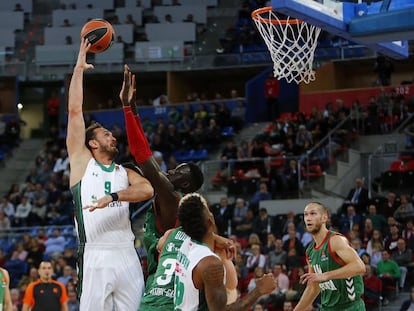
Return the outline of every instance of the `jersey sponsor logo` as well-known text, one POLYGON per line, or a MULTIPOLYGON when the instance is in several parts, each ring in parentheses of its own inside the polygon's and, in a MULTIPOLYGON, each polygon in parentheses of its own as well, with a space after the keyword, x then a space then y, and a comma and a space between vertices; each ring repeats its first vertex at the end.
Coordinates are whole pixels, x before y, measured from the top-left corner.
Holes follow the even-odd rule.
POLYGON ((180 249, 178 248, 177 248, 173 242, 169 242, 168 244, 167 242, 166 248, 165 248, 167 252, 171 252, 176 251, 176 252, 180 249))
POLYGON ((321 262, 326 261, 328 260, 328 256, 326 255, 325 250, 322 250, 321 255, 321 259, 320 257, 321 262))
MULTIPOLYGON (((338 289, 336 287, 332 280, 329 280, 324 282, 319 283, 319 286, 322 291, 328 290, 335 291, 338 289)), ((313 268, 316 274, 317 273, 322 274, 323 272, 319 264, 314 264, 316 265, 312 265, 313 268)))
POLYGON ((173 299, 174 297, 174 290, 172 289, 163 288, 155 287, 150 290, 150 294, 154 296, 165 296, 165 297, 173 299))
POLYGON ((122 207, 122 203, 119 201, 114 201, 110 203, 109 202, 108 207, 122 207))

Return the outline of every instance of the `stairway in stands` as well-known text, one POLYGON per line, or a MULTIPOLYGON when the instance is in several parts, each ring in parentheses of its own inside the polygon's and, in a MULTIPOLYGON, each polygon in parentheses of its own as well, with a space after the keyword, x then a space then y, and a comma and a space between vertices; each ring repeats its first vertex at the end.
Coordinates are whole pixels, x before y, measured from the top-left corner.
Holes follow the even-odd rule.
POLYGON ((12 155, 7 156, 4 161, 4 165, 0 169, 0 194, 2 198, 9 190, 12 184, 20 184, 25 182, 26 177, 31 169, 35 164, 35 158, 46 143, 46 139, 37 138, 35 139, 26 139, 21 142, 19 146, 12 150, 12 155))

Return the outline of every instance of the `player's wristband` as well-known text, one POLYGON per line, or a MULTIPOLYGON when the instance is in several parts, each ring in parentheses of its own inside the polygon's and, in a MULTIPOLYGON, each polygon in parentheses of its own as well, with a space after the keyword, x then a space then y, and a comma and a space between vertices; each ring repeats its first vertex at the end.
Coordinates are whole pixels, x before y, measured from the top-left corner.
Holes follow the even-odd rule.
POLYGON ((118 201, 119 197, 117 193, 115 191, 114 193, 110 193, 111 198, 112 196, 112 201, 118 201))

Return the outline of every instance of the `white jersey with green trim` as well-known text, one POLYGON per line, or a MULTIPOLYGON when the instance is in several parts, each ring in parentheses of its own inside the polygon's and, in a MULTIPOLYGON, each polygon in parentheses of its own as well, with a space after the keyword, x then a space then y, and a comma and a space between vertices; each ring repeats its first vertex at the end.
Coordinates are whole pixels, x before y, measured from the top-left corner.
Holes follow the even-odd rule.
POLYGON ((81 181, 71 188, 75 205, 75 223, 79 236, 79 242, 82 244, 114 244, 131 243, 134 239, 129 216, 129 203, 118 201, 111 202, 107 207, 101 209, 97 209, 92 212, 88 209, 82 207, 91 206, 98 199, 108 194, 125 189, 129 186, 128 176, 125 168, 114 163, 108 166, 100 163, 91 157, 81 181))
MULTIPOLYGON (((206 299, 204 293, 198 290, 194 285, 192 277, 195 266, 204 258, 210 256, 215 256, 219 258, 206 244, 190 239, 185 239, 177 255, 177 261, 176 266, 174 287, 175 291, 174 303, 175 311, 185 311, 208 310, 206 299)), ((223 285, 225 278, 225 269, 224 274, 223 285)))

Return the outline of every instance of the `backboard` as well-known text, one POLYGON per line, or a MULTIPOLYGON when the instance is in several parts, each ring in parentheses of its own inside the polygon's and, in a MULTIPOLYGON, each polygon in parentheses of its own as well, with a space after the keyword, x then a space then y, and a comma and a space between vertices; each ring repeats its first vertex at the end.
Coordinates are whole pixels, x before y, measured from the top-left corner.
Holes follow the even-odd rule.
POLYGON ((342 2, 327 0, 272 0, 271 3, 274 11, 299 19, 345 39, 365 46, 386 56, 396 59, 403 59, 408 57, 409 53, 407 40, 414 39, 414 1, 410 0, 387 0, 376 2, 369 4, 364 2, 360 3, 342 2))

